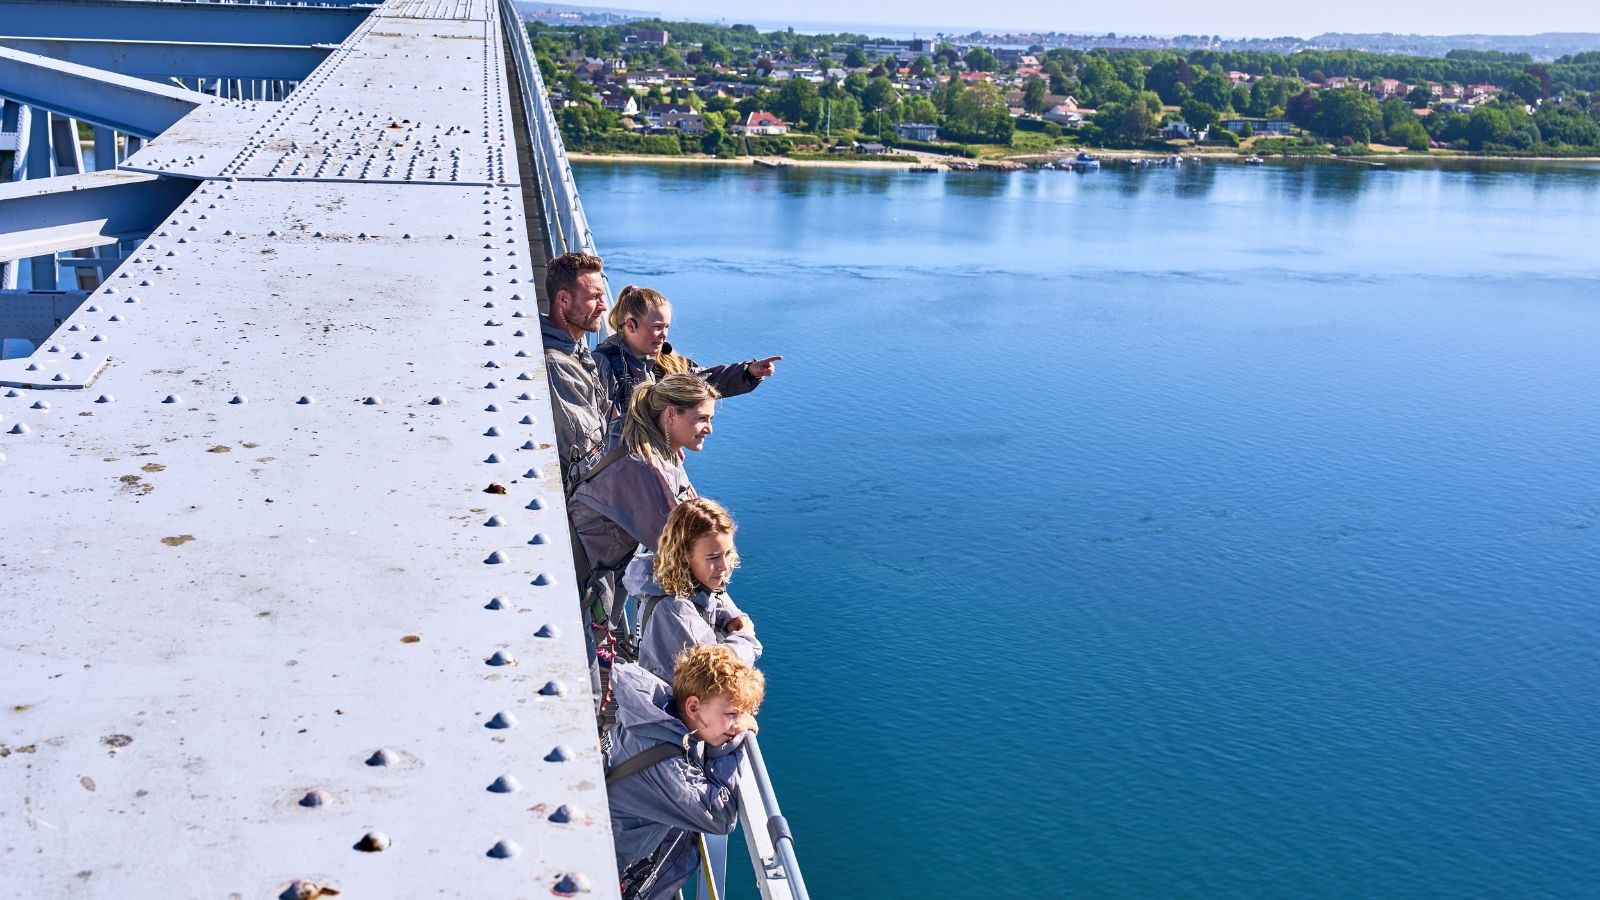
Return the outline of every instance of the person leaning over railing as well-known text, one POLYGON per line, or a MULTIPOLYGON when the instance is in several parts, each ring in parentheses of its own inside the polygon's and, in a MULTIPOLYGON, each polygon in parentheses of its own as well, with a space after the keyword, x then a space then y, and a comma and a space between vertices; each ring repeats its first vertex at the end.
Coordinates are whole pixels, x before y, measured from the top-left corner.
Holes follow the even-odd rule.
POLYGON ((609 808, 624 900, 657 900, 673 896, 695 871, 695 833, 726 835, 738 821, 737 777, 746 733, 757 732, 755 715, 764 696, 764 676, 726 647, 701 645, 686 649, 677 661, 671 685, 637 665, 622 663, 612 669, 611 684, 618 703, 607 777, 609 808))
POLYGON ((552 403, 556 440, 563 482, 569 493, 577 477, 601 455, 610 411, 594 357, 586 345, 586 334, 597 332, 607 307, 602 259, 582 253, 567 253, 552 259, 546 269, 545 284, 550 314, 540 316, 541 335, 552 403))
POLYGON ((694 375, 678 374, 635 388, 623 430, 621 445, 609 451, 580 478, 569 501, 569 516, 588 566, 584 596, 599 622, 608 620, 612 630, 621 628, 626 594, 618 595, 616 581, 640 544, 653 552, 669 515, 679 503, 696 495, 681 459, 685 450, 700 451, 712 430, 717 392, 694 375))
POLYGON ((753 621, 735 605, 724 588, 740 560, 734 545, 736 527, 726 510, 714 501, 702 497, 683 501, 668 517, 655 554, 635 557, 627 568, 623 583, 629 594, 639 598, 638 631, 638 664, 664 680, 671 680, 674 661, 684 649, 700 644, 722 644, 733 650, 744 662, 753 664, 761 657, 762 645, 756 636, 753 621))
POLYGON ((613 331, 594 351, 602 386, 611 405, 608 441, 614 444, 619 438, 624 417, 634 386, 653 382, 665 375, 687 373, 703 378, 725 398, 753 391, 764 378, 773 374, 778 356, 713 366, 700 366, 693 360, 675 353, 668 340, 673 308, 664 296, 651 289, 629 285, 620 292, 608 315, 608 321, 613 331))

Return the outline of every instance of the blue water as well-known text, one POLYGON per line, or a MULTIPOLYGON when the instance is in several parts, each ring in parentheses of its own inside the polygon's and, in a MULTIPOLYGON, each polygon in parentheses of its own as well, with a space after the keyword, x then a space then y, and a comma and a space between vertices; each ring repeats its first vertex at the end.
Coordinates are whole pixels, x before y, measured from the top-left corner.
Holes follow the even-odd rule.
POLYGON ((779 374, 751 396, 725 402, 705 452, 688 461, 696 486, 735 511, 745 563, 731 591, 758 623, 770 685, 761 735, 814 897, 1600 897, 1600 171, 1592 167, 1371 171, 1341 164, 997 175, 593 165, 577 173, 615 290, 630 281, 658 288, 675 302, 674 344, 706 363, 782 352, 779 374))

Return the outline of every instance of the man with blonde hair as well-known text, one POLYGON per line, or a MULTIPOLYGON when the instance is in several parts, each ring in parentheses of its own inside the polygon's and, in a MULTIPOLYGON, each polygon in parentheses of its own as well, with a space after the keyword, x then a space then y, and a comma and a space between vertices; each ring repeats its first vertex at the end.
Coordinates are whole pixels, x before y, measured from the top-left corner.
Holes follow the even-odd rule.
POLYGON ((695 871, 695 833, 727 835, 738 820, 737 777, 746 735, 757 731, 754 715, 764 696, 764 676, 723 645, 690 646, 678 657, 671 686, 640 666, 620 663, 612 669, 611 685, 618 706, 607 779, 611 820, 625 900, 660 900, 674 895, 695 871))

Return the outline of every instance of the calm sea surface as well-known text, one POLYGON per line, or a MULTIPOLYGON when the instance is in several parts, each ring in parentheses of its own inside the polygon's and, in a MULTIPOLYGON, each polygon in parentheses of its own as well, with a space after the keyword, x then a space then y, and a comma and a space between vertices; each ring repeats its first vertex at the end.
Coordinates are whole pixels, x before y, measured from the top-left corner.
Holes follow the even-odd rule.
MULTIPOLYGON (((659 289, 675 302, 674 344, 703 363, 781 353, 780 374, 752 395, 725 402, 706 450, 688 463, 698 488, 734 510, 745 564, 731 591, 759 625, 770 685, 762 738, 814 897, 1598 897, 1600 882, 1600 168, 1370 170, 1338 164, 992 175, 593 164, 577 173, 615 291, 630 281, 659 289)), ((751 895, 743 855, 734 864, 735 897, 751 895)))

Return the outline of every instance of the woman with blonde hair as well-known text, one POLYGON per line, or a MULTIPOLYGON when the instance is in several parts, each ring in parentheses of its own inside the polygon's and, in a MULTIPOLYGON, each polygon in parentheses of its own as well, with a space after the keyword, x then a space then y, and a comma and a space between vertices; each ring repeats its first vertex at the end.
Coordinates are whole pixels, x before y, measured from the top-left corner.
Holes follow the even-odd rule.
POLYGON ((742 661, 753 665, 763 652, 751 619, 736 606, 725 590, 739 559, 734 544, 735 525, 725 508, 714 501, 702 497, 685 500, 669 514, 654 555, 635 558, 629 565, 624 580, 628 593, 640 599, 640 609, 637 626, 639 664, 667 682, 672 680, 674 661, 684 649, 701 644, 723 644, 735 652, 742 661))
POLYGON ((619 439, 634 388, 672 374, 692 374, 706 381, 725 398, 753 391, 765 377, 772 375, 781 355, 716 366, 700 366, 694 361, 676 353, 667 339, 672 320, 672 306, 664 296, 655 290, 630 285, 622 289, 608 315, 608 321, 614 332, 596 347, 594 353, 600 375, 601 386, 611 402, 610 441, 619 439))
POLYGON ((597 623, 608 618, 613 628, 622 624, 625 595, 617 596, 616 580, 641 544, 653 552, 669 515, 679 503, 697 496, 682 462, 684 451, 700 451, 711 432, 717 391, 693 374, 674 374, 634 389, 619 445, 610 451, 579 479, 569 502, 569 517, 590 567, 583 596, 594 611, 597 623))

